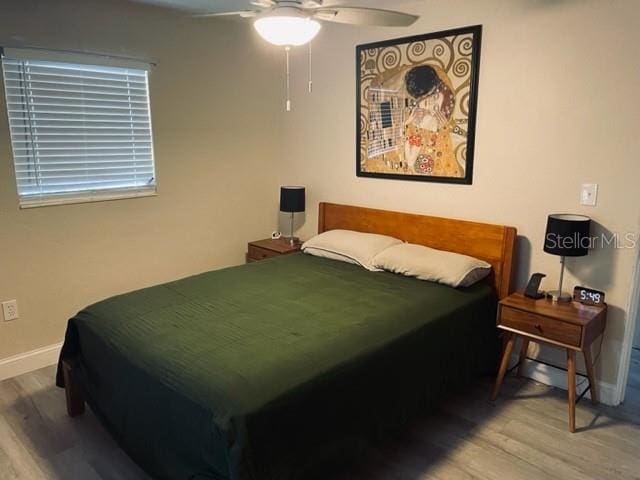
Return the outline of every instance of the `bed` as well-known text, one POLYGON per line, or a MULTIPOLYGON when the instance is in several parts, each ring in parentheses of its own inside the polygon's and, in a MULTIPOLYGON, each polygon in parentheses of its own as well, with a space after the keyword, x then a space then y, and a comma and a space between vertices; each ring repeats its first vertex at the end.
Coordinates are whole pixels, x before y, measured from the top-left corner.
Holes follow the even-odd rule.
POLYGON ((410 242, 471 255, 491 263, 494 271, 488 280, 462 290, 385 272, 370 272, 358 266, 299 253, 199 275, 117 296, 87 307, 69 321, 58 369, 57 384, 66 390, 69 415, 81 414, 86 401, 126 452, 153 478, 241 480, 331 478, 331 471, 361 455, 369 445, 402 427, 412 416, 442 400, 445 395, 468 384, 476 376, 494 371, 498 350, 495 322, 496 300, 509 293, 515 230, 509 227, 324 203, 319 208, 319 231, 346 229, 391 235, 410 242))

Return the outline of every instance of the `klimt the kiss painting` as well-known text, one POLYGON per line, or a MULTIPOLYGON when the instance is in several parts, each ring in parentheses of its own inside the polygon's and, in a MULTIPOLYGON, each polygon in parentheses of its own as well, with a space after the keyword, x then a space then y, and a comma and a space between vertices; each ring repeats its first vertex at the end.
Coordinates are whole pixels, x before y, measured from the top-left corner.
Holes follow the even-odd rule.
POLYGON ((481 25, 356 46, 357 80, 357 175, 362 176, 453 183, 471 184, 473 171, 475 124, 481 31, 481 25))

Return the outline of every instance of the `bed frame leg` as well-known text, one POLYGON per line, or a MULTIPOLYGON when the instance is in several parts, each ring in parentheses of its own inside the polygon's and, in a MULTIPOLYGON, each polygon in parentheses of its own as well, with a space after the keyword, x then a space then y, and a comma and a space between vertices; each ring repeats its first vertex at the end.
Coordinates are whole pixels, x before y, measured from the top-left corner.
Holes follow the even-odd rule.
POLYGON ((85 403, 83 394, 79 384, 74 379, 74 373, 73 371, 76 367, 76 362, 72 360, 63 360, 63 371, 65 387, 67 412, 70 417, 74 417, 84 413, 85 407, 85 403))

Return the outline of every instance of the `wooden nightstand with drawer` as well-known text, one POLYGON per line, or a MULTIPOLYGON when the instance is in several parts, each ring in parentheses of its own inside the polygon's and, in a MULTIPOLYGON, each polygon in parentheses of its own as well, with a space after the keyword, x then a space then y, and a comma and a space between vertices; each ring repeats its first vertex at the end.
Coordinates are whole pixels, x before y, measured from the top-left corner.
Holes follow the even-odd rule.
POLYGON ((524 296, 521 291, 507 297, 500 301, 498 309, 497 327, 505 332, 505 346, 498 374, 492 395, 492 399, 496 398, 505 375, 516 338, 522 337, 518 374, 521 374, 530 341, 553 345, 565 349, 567 354, 568 393, 569 411, 569 431, 575 432, 576 376, 576 352, 581 352, 584 356, 589 385, 580 396, 590 389, 592 402, 597 403, 598 397, 591 351, 591 345, 596 338, 603 334, 606 322, 606 306, 587 306, 576 302, 554 303, 546 299, 535 300, 524 296))
POLYGON ((246 256, 247 263, 253 262, 281 255, 285 255, 299 251, 302 243, 297 242, 292 246, 288 238, 280 238, 278 239, 268 239, 253 241, 248 243, 248 250, 246 256))

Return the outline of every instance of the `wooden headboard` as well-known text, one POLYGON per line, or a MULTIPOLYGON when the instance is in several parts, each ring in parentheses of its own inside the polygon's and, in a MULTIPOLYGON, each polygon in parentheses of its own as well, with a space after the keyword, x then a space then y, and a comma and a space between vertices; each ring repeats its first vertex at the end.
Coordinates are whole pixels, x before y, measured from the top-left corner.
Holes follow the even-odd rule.
POLYGON ((445 218, 328 203, 319 204, 318 233, 336 229, 344 229, 393 236, 407 242, 424 245, 434 248, 468 255, 486 261, 492 265, 491 281, 499 298, 505 298, 511 291, 511 277, 516 233, 516 229, 512 227, 445 218))

